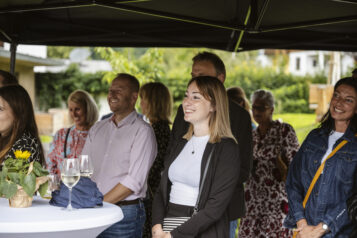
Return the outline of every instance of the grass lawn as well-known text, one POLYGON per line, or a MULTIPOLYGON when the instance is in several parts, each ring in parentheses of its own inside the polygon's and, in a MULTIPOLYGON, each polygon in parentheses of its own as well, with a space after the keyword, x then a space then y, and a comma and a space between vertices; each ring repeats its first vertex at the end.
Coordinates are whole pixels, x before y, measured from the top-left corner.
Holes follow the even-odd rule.
POLYGON ((51 143, 52 141, 52 137, 47 135, 40 135, 40 139, 42 143, 51 143))
POLYGON ((306 137, 308 133, 318 125, 319 124, 315 122, 316 118, 316 115, 314 114, 293 113, 292 113, 287 113, 283 114, 277 114, 273 115, 273 119, 276 120, 276 119, 280 119, 284 122, 290 124, 294 129, 297 135, 300 145, 301 145, 303 141, 306 137))
MULTIPOLYGON (((316 115, 314 114, 292 113, 286 113, 282 114, 274 114, 273 117, 274 120, 279 119, 283 120, 282 121, 292 125, 296 133, 300 144, 301 144, 309 132, 313 129, 319 124, 315 122, 316 115)), ((41 135, 40 138, 42 143, 48 143, 52 142, 52 138, 51 136, 41 135)))

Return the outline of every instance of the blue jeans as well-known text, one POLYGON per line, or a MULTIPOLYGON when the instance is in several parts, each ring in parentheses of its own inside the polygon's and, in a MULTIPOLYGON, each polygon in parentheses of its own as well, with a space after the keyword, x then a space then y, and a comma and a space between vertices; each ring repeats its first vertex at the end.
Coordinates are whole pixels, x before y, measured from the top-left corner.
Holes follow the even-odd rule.
POLYGON ((114 224, 102 232, 97 238, 140 238, 142 237, 142 232, 145 221, 145 210, 144 205, 142 201, 140 201, 139 204, 120 206, 122 210, 124 217, 122 220, 114 224))
POLYGON ((235 238, 235 233, 237 228, 238 222, 238 220, 232 220, 234 221, 230 221, 230 233, 229 231, 230 235, 230 238, 235 238))

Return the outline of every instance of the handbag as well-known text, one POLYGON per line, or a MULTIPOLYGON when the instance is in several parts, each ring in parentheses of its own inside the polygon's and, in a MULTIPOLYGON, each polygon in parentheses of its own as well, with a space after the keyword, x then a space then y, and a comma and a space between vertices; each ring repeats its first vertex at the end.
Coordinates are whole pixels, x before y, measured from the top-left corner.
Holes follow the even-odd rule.
POLYGON ((170 232, 181 225, 187 221, 192 217, 198 213, 198 207, 201 194, 205 180, 210 162, 211 160, 211 158, 215 148, 215 143, 209 155, 204 171, 201 182, 199 187, 199 191, 195 205, 191 217, 165 217, 163 223, 163 231, 166 232, 170 232))
MULTIPOLYGON (((349 141, 346 140, 344 140, 340 142, 335 148, 328 156, 325 160, 319 167, 314 176, 312 181, 309 186, 308 190, 304 198, 303 203, 303 208, 305 209, 307 202, 312 191, 315 185, 323 170, 326 162, 329 159, 340 149, 349 141)), ((296 237, 298 233, 297 231, 294 231, 293 236, 293 238, 297 238, 296 237)), ((357 134, 355 135, 356 137, 357 135, 357 134)))

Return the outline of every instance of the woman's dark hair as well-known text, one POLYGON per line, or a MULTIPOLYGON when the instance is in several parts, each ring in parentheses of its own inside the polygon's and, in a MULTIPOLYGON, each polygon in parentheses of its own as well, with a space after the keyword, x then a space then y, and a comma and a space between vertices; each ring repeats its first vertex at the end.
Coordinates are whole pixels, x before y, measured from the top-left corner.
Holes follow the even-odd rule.
MULTIPOLYGON (((329 109, 326 114, 322 117, 320 125, 320 128, 326 129, 328 133, 335 129, 335 122, 331 115, 330 110, 331 109, 329 109)), ((335 85, 334 88, 334 93, 338 87, 342 85, 347 85, 353 88, 355 88, 354 89, 357 95, 357 80, 352 78, 352 77, 341 78, 335 85)), ((351 120, 349 125, 353 132, 356 133, 357 133, 357 114, 354 114, 354 115, 351 120)))
MULTIPOLYGON (((0 159, 3 159, 6 154, 8 153, 12 146, 24 133, 28 133, 32 136, 37 139, 39 144, 41 145, 38 133, 38 129, 35 120, 34 112, 31 100, 29 95, 23 87, 19 85, 8 85, 0 88, 0 97, 7 102, 12 110, 13 115, 14 119, 13 126, 9 135, 10 136, 4 137, 0 136, 0 159)), ((40 157, 42 164, 44 161, 44 156, 42 146, 40 146, 41 150, 40 153, 40 157)))

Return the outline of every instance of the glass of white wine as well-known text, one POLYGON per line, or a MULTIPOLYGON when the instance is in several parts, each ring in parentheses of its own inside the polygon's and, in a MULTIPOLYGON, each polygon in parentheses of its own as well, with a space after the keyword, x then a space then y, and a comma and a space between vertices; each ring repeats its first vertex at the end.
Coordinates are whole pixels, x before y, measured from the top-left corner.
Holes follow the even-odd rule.
POLYGON ((75 158, 66 158, 62 160, 61 173, 61 179, 64 184, 68 187, 69 191, 69 202, 67 208, 65 209, 69 211, 73 210, 71 203, 71 197, 72 189, 78 182, 80 178, 80 166, 79 159, 75 158))
POLYGON ((92 175, 94 170, 92 161, 88 155, 81 155, 80 160, 80 171, 81 177, 86 177, 90 178, 92 175))

